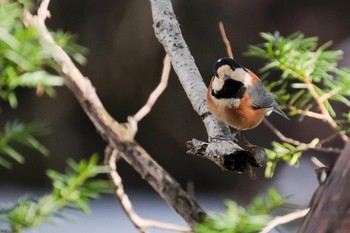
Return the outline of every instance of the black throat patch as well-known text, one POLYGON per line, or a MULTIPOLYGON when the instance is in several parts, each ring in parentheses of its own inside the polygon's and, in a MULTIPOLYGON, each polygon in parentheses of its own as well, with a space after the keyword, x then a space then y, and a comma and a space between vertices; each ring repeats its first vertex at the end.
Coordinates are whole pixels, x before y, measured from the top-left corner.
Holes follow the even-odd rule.
POLYGON ((246 92, 246 88, 244 86, 242 82, 231 79, 227 80, 226 80, 224 84, 222 89, 220 91, 216 92, 213 90, 211 91, 211 95, 218 99, 231 99, 229 98, 239 99, 243 98, 244 93, 246 92))

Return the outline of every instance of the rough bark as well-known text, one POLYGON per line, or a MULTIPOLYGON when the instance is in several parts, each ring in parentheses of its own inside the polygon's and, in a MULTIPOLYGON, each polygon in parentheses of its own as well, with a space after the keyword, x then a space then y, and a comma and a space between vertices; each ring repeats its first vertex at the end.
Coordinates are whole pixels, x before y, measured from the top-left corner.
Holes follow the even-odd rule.
POLYGON ((320 184, 320 185, 314 194, 310 206, 311 208, 302 225, 298 233, 308 233, 312 232, 323 233, 346 233, 350 232, 350 158, 350 140, 333 167, 329 173, 329 175, 324 182, 320 184))
MULTIPOLYGON (((83 109, 105 141, 111 145, 119 151, 123 159, 133 167, 141 176, 145 180, 151 185, 160 196, 179 213, 190 226, 195 226, 205 215, 205 213, 195 200, 188 195, 181 187, 179 183, 174 179, 155 161, 151 157, 134 139, 127 128, 122 124, 119 123, 109 115, 96 93, 95 89, 88 78, 84 77, 61 47, 56 44, 46 27, 44 21, 49 12, 43 12, 37 16, 32 16, 28 11, 23 17, 25 24, 38 28, 40 41, 50 54, 59 66, 59 71, 65 79, 67 85, 79 102, 83 109)), ((48 4, 49 1, 43 1, 48 4)))
POLYGON ((172 65, 194 109, 203 120, 205 126, 208 134, 209 143, 202 142, 195 139, 187 142, 188 153, 209 159, 224 169, 242 172, 246 170, 250 170, 251 165, 257 167, 262 166, 265 159, 261 159, 261 154, 256 154, 243 149, 234 142, 226 140, 210 140, 224 135, 227 136, 231 134, 229 127, 220 121, 216 119, 213 115, 209 113, 206 103, 206 97, 207 89, 199 72, 194 60, 182 35, 180 27, 175 14, 170 0, 150 0, 154 25, 155 35, 171 58, 172 65))

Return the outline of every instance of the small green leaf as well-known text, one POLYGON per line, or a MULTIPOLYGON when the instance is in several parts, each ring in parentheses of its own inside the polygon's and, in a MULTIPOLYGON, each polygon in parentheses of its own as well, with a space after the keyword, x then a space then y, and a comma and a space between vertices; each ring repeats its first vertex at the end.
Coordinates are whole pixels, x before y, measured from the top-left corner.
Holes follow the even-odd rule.
POLYGON ((0 165, 8 169, 11 169, 12 168, 12 164, 2 157, 0 155, 0 165))
POLYGON ((10 92, 12 93, 9 93, 8 97, 9 103, 12 108, 17 108, 18 105, 17 98, 14 92, 10 92))
POLYGON ((0 151, 7 155, 18 162, 23 164, 25 160, 24 157, 15 150, 9 146, 5 145, 1 145, 0 147, 0 151))

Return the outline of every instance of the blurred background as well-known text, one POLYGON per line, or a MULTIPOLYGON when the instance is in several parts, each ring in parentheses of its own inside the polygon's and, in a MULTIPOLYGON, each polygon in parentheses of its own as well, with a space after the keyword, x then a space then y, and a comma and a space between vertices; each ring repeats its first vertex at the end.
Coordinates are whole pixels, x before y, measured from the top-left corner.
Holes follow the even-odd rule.
MULTIPOLYGON (((128 0, 78 0, 72 1, 56 0, 51 2, 50 7, 52 18, 47 22, 50 28, 68 31, 78 35, 80 44, 89 48, 87 65, 80 67, 83 74, 90 79, 103 103, 112 116, 120 122, 126 121, 126 117, 136 113, 146 100, 160 79, 164 50, 154 35, 149 1, 128 0)), ((198 1, 178 0, 173 2, 175 12, 181 25, 183 35, 206 84, 212 76, 212 66, 217 59, 226 55, 226 50, 222 42, 217 23, 223 21, 236 59, 255 72, 263 66, 263 61, 243 56, 249 45, 263 42, 258 33, 279 31, 284 36, 299 31, 308 36, 318 36, 320 44, 332 39, 334 49, 342 49, 345 53, 341 66, 350 66, 350 2, 339 0, 330 1, 320 0, 278 0, 248 1, 242 0, 198 1)), ((337 157, 333 154, 325 154, 315 153, 304 155, 298 169, 288 167, 283 164, 279 165, 273 178, 269 179, 264 178, 263 169, 256 169, 258 180, 251 180, 248 175, 224 172, 210 161, 187 155, 185 144, 187 140, 194 138, 206 140, 206 131, 199 116, 194 112, 177 78, 176 74, 172 71, 168 87, 147 117, 140 122, 136 139, 167 171, 185 187, 188 182, 192 182, 200 205, 210 212, 224 208, 223 200, 232 199, 242 204, 249 202, 256 195, 266 191, 268 187, 274 186, 284 195, 289 197, 288 201, 301 207, 306 207, 317 185, 314 166, 310 161, 310 156, 315 155, 328 165, 337 157)), ((57 88, 57 96, 53 99, 46 96, 37 97, 33 90, 19 90, 19 107, 13 110, 2 101, 0 122, 1 128, 7 120, 16 119, 27 122, 35 119, 49 122, 51 126, 51 134, 39 139, 50 149, 50 157, 45 157, 30 151, 25 151, 27 162, 23 165, 16 164, 11 171, 0 166, 0 202, 14 201, 23 194, 39 195, 50 189, 49 180, 45 174, 47 168, 63 171, 68 157, 72 157, 78 160, 85 158, 96 152, 102 157, 105 143, 98 134, 70 91, 65 87, 57 88)), ((70 223, 63 223, 59 228, 46 226, 34 232, 75 232, 79 230, 86 232, 96 232, 95 224, 105 227, 104 232, 137 232, 128 221, 113 197, 106 197, 101 200, 93 203, 92 215, 88 217, 80 216, 70 223)), ((183 222, 139 176, 134 170, 123 161, 117 164, 124 181, 125 187, 141 216, 166 220, 170 222, 183 222)), ((318 135, 325 136, 331 132, 327 126, 307 118, 301 123, 294 118, 287 122, 273 113, 269 120, 287 136, 306 142, 318 135)), ((263 125, 246 133, 247 138, 256 144, 267 147, 277 138, 263 125)), ((342 146, 341 142, 334 141, 333 146, 342 146)), ((339 112, 347 110, 338 108, 339 112)))

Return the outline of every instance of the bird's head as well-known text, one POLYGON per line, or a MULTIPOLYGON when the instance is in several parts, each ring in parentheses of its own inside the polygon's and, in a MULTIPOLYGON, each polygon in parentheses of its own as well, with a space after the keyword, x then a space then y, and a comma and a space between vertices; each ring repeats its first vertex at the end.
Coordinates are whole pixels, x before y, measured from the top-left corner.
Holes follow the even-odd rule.
POLYGON ((241 65, 235 60, 231 58, 220 58, 214 65, 214 78, 212 81, 212 90, 216 93, 218 93, 224 89, 226 89, 226 86, 230 86, 230 89, 238 89, 243 86, 246 87, 251 85, 252 78, 247 69, 241 65))

